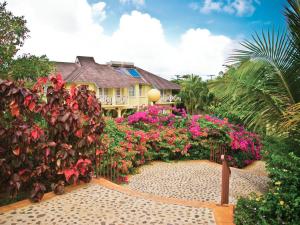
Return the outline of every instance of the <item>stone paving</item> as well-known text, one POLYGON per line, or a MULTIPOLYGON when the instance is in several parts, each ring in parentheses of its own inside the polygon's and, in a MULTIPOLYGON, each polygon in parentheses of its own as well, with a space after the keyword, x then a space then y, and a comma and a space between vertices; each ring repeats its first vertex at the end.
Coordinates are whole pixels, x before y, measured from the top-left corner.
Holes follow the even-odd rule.
MULTIPOLYGON (((149 193, 165 197, 170 197, 189 200, 205 201, 218 203, 220 202, 221 180, 221 165, 220 165, 206 161, 181 161, 172 163, 160 162, 153 162, 152 164, 141 167, 139 174, 130 177, 128 187, 136 191, 149 193)), ((266 175, 258 175, 258 170, 265 170, 263 165, 261 163, 258 169, 244 170, 233 168, 231 168, 230 189, 230 203, 236 203, 238 196, 248 196, 251 192, 262 193, 267 190, 269 179, 266 175)), ((264 171, 260 171, 264 174, 264 171)))
POLYGON ((47 201, 3 213, 0 213, 0 224, 8 224, 12 225, 23 224, 32 225, 36 224, 47 225, 63 224, 64 225, 70 224, 108 225, 112 224, 119 225, 130 225, 159 224, 170 225, 215 224, 215 220, 213 214, 213 210, 206 208, 197 208, 172 204, 166 204, 144 199, 139 197, 135 197, 113 190, 101 186, 96 184, 89 184, 87 187, 79 189, 63 195, 55 197, 47 201))

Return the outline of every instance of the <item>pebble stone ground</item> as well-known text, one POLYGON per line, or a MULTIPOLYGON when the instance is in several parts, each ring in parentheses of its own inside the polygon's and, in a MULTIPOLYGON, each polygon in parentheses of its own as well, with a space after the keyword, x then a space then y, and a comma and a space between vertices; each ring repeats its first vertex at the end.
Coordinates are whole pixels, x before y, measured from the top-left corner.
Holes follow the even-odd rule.
POLYGON ((0 224, 7 224, 14 225, 23 224, 32 225, 36 224, 47 225, 66 225, 87 224, 92 225, 96 224, 103 225, 147 225, 151 224, 156 225, 160 224, 169 225, 215 224, 215 221, 212 209, 204 208, 198 208, 169 204, 165 204, 137 197, 130 196, 126 194, 106 188, 96 184, 89 184, 88 186, 37 204, 32 205, 22 208, 4 213, 0 213, 0 224))
MULTIPOLYGON (((7 224, 14 225, 23 224, 32 225, 36 224, 47 225, 58 225, 62 224, 67 225, 95 224, 104 225, 131 225, 158 224, 171 225, 216 224, 212 208, 198 208, 158 202, 142 198, 133 196, 95 184, 90 184, 85 187, 40 203, 31 205, 4 213, 0 213, 0 224, 7 224)), ((128 187, 136 191, 149 193, 160 196, 191 200, 196 200, 214 202, 219 202, 220 198, 220 188, 221 166, 216 164, 205 161, 182 161, 177 163, 171 163, 157 162, 141 167, 140 173, 131 177, 128 187)), ((245 170, 231 168, 232 174, 230 183, 231 187, 230 200, 233 204, 237 197, 247 195, 251 192, 261 193, 266 189, 268 180, 265 173, 264 164, 260 163, 245 170)))
MULTIPOLYGON (((172 163, 160 162, 153 162, 152 164, 141 167, 139 174, 130 177, 128 187, 136 191, 149 193, 165 197, 170 197, 189 200, 194 200, 219 203, 220 201, 221 183, 221 165, 220 165, 206 161, 181 161, 172 163)), ((248 170, 244 170, 233 168, 231 168, 230 189, 230 203, 236 203, 238 196, 248 196, 251 192, 262 193, 267 190, 269 179, 265 172, 264 162, 258 162, 248 170)))

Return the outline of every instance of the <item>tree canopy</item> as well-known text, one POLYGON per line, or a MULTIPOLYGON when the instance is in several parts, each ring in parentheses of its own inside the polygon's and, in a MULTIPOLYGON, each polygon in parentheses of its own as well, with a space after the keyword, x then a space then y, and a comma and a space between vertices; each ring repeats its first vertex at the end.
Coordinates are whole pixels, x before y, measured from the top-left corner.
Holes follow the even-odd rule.
POLYGON ((53 69, 53 67, 46 56, 41 56, 41 57, 28 54, 15 58, 18 51, 23 45, 25 40, 29 37, 29 30, 26 26, 26 21, 23 16, 16 16, 6 9, 7 3, 0 3, 0 79, 9 78, 17 80, 19 79, 32 80, 36 80, 37 77, 43 76, 47 76, 53 69))
POLYGON ((184 75, 179 81, 180 86, 181 84, 181 90, 179 94, 181 101, 185 106, 186 107, 188 112, 192 114, 198 113, 203 111, 206 110, 213 98, 213 96, 209 91, 207 84, 207 82, 203 81, 202 81, 201 77, 191 74, 193 75, 184 75))

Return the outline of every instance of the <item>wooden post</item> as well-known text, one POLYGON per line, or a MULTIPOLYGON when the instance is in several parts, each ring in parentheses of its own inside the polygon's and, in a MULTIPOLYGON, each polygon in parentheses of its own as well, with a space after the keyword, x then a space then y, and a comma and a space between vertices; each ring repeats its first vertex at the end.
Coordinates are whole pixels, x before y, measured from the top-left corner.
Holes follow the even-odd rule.
POLYGON ((226 160, 225 155, 221 155, 222 165, 222 178, 221 195, 221 205, 230 203, 229 202, 229 179, 230 177, 231 171, 228 165, 226 160))

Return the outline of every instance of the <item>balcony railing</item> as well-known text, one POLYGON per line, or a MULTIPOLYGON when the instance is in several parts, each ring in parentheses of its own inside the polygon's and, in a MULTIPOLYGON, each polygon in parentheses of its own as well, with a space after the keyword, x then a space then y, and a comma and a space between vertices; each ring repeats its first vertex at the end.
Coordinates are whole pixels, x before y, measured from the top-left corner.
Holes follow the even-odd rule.
POLYGON ((175 95, 165 95, 167 96, 162 96, 160 100, 161 103, 170 103, 175 102, 180 100, 180 97, 179 97, 175 95))
POLYGON ((126 96, 116 96, 115 99, 115 104, 118 105, 126 105, 128 102, 128 97, 126 96))
POLYGON ((126 96, 114 96, 114 97, 103 95, 105 96, 101 95, 100 94, 99 99, 103 106, 104 105, 124 105, 128 104, 128 97, 126 96))
POLYGON ((100 98, 99 99, 103 106, 104 105, 112 105, 112 97, 104 95, 105 96, 102 95, 98 97, 100 98))
MULTIPOLYGON (((147 105, 148 103, 148 98, 146 97, 141 97, 137 98, 136 96, 131 97, 125 96, 111 96, 101 95, 100 94, 99 99, 103 106, 104 105, 132 105, 147 105)), ((181 99, 177 96, 173 95, 164 95, 166 96, 162 96, 158 102, 159 103, 165 104, 168 103, 173 103, 181 99)))

